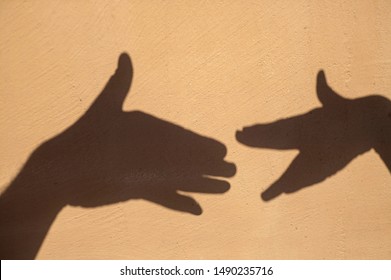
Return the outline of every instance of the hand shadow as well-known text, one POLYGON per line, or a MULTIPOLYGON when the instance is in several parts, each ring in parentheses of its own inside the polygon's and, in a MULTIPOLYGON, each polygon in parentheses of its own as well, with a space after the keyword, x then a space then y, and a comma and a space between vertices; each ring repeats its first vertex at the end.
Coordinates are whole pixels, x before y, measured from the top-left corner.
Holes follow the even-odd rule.
POLYGON ((42 144, 33 152, 21 171, 0 198, 1 220, 1 258, 34 258, 45 236, 56 216, 64 206, 69 205, 85 207, 94 207, 126 201, 132 199, 144 199, 174 210, 200 215, 202 210, 199 204, 191 197, 177 192, 224 193, 229 189, 229 183, 209 176, 230 177, 236 173, 236 166, 223 160, 227 152, 226 146, 215 140, 199 135, 184 128, 139 111, 126 112, 122 111, 122 104, 130 88, 133 71, 130 57, 126 54, 122 54, 119 59, 117 70, 90 108, 77 122, 57 136, 42 144))
POLYGON ((391 173, 391 102, 387 98, 375 95, 354 99, 347 99, 334 92, 327 84, 324 72, 320 71, 317 77, 317 96, 323 106, 310 111, 305 114, 265 124, 259 124, 245 128, 235 134, 238 141, 248 146, 254 147, 276 149, 298 149, 300 152, 280 178, 261 194, 263 200, 268 201, 283 193, 291 193, 320 182, 333 175, 342 169, 357 156, 366 152, 373 148, 378 153, 391 173))

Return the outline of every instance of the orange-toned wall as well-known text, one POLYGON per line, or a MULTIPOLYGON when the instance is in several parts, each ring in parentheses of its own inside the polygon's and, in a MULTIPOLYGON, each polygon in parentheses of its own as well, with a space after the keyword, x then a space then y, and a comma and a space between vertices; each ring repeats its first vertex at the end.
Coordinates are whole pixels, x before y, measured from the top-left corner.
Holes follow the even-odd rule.
POLYGON ((228 150, 226 160, 236 164, 237 173, 228 180, 231 189, 224 194, 188 193, 201 205, 203 212, 200 216, 173 210, 145 200, 131 200, 93 208, 66 206, 55 219, 37 255, 41 259, 322 259, 391 259, 391 178, 389 169, 373 149, 355 158, 338 172, 315 185, 290 194, 283 194, 265 203, 259 195, 283 174, 297 154, 297 150, 258 149, 245 146, 235 139, 235 132, 245 126, 269 122, 305 113, 321 105, 316 95, 316 74, 323 69, 332 88, 346 98, 357 98, 375 94, 391 99, 391 1, 73 1, 12 1, 2 0, 0 4, 0 185, 3 192, 17 175, 32 152, 43 142, 54 137, 78 120, 99 94, 116 68, 119 55, 126 51, 133 61, 134 73, 131 89, 123 105, 123 111, 139 110, 224 143, 228 150))

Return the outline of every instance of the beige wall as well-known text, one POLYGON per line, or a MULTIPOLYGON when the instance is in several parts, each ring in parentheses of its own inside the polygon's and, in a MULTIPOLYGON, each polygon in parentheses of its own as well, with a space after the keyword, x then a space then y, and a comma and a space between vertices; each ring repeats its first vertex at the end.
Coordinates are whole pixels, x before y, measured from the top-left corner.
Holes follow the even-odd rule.
POLYGON ((0 182, 3 192, 17 175, 32 152, 43 142, 54 137, 78 120, 91 105, 115 70, 119 55, 123 52, 130 54, 134 69, 132 86, 123 106, 124 111, 139 110, 224 143, 228 150, 226 160, 236 164, 237 172, 229 181, 231 188, 225 194, 189 193, 202 207, 203 213, 199 216, 173 210, 145 200, 131 200, 94 208, 66 206, 55 219, 38 253, 37 258, 114 259, 321 259, 325 258, 338 259, 391 259, 391 177, 388 168, 373 149, 357 157, 335 174, 311 187, 289 194, 284 194, 268 202, 261 200, 260 193, 278 179, 299 152, 295 150, 255 149, 238 143, 235 138, 235 131, 249 125, 269 122, 307 112, 321 105, 316 96, 316 74, 324 68, 329 83, 335 91, 348 99, 378 94, 391 99, 391 1, 122 1, 0 1, 0 182))

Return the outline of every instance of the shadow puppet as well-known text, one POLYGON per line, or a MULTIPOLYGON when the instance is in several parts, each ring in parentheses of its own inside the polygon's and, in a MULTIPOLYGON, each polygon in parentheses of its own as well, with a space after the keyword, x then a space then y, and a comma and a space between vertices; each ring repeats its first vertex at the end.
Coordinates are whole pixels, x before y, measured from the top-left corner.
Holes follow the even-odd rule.
POLYGON ((230 188, 229 183, 209 176, 230 177, 236 173, 236 166, 223 160, 227 152, 226 146, 215 140, 197 134, 179 126, 139 111, 122 112, 122 104, 130 88, 133 72, 130 56, 122 54, 119 59, 117 70, 98 97, 87 111, 77 122, 57 136, 40 145, 31 155, 20 172, 0 198, 1 219, 0 217, 1 232, 0 245, 1 259, 31 259, 35 257, 51 225, 62 208, 68 205, 84 207, 95 207, 122 202, 132 199, 144 199, 171 209, 198 215, 202 213, 200 205, 191 197, 179 193, 177 191, 207 193, 224 193, 230 188))
POLYGON ((246 127, 236 133, 236 138, 239 142, 251 147, 278 149, 298 149, 299 153, 282 176, 260 195, 263 200, 268 201, 283 193, 291 193, 320 182, 337 173, 356 157, 374 148, 391 173, 391 101, 384 97, 377 95, 373 95, 355 99, 348 99, 339 95, 328 86, 324 72, 320 71, 317 77, 317 94, 322 106, 304 114, 285 119, 278 120, 274 122, 246 127))

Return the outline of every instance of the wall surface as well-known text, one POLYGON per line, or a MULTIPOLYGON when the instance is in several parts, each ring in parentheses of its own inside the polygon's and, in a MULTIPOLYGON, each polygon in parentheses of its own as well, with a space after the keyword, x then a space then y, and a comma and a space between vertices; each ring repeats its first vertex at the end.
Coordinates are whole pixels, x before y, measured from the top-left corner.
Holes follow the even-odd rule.
MULTIPOLYGON (((391 138, 369 141, 372 130, 379 128, 381 136, 389 136, 390 119, 378 119, 379 112, 391 101, 391 1, 52 1, 3 1, 0 5, 0 182, 3 199, 14 184, 18 189, 14 208, 22 209, 32 195, 38 208, 55 201, 63 203, 54 214, 35 257, 41 259, 391 259, 391 183, 390 168, 391 138), (155 164, 153 173, 137 174, 137 162, 153 165, 152 160, 142 159, 144 142, 152 141, 147 151, 155 150, 153 160, 171 163, 183 150, 190 149, 179 161, 185 169, 192 159, 216 151, 197 144, 209 140, 218 149, 227 148, 225 159, 228 163, 218 172, 201 172, 201 178, 216 175, 231 185, 212 180, 198 181, 199 185, 186 188, 186 177, 175 186, 173 196, 178 193, 191 197, 194 201, 181 196, 161 199, 159 189, 139 195, 114 196, 111 184, 116 178, 102 176, 102 180, 108 180, 105 195, 110 197, 106 203, 66 201, 65 192, 47 191, 60 172, 72 189, 88 187, 92 197, 101 195, 93 190, 95 171, 122 169, 125 163, 119 166, 110 155, 100 157, 101 145, 106 144, 120 154, 126 132, 120 129, 127 121, 110 117, 111 103, 90 118, 86 113, 116 70, 121 53, 128 53, 134 70, 129 93, 119 106, 125 112, 139 111, 141 118, 151 115, 154 119, 138 126, 143 133, 149 129, 154 130, 146 140, 135 130, 139 147, 131 147, 140 158, 131 163, 129 174, 121 178, 123 184, 152 180, 163 181, 167 178, 155 164), (329 105, 322 101, 322 94, 333 94, 318 73, 323 68, 327 82, 344 101, 377 94, 385 98, 363 99, 355 105, 329 105), (69 152, 68 137, 83 151, 89 150, 97 152, 85 166, 91 166, 91 174, 79 164, 86 158, 81 154, 76 165, 69 160, 69 152), (302 115, 276 128, 259 127, 260 135, 235 134, 244 127, 272 122, 302 115), (79 142, 70 136, 94 126, 99 123, 89 142, 79 142), (92 137, 99 134, 104 122, 112 122, 107 129, 118 134, 106 133, 104 143, 92 137), (260 195, 273 184, 282 190, 270 194, 260 195), (186 135, 179 139, 163 136, 170 128, 178 132, 169 135, 186 135), (288 143, 293 134, 297 136, 297 146, 288 143), (278 187, 276 182, 285 172, 289 172, 278 187), (171 154, 158 154, 169 146, 171 154), (72 134, 62 133, 72 126, 72 134), (52 167, 65 161, 61 168, 52 167), (47 160, 54 152, 57 158, 47 160)), ((16 221, 25 235, 39 235, 39 224, 16 221)), ((122 55, 116 75, 132 75, 127 56, 122 55)), ((14 228, 3 227, 2 238, 7 239, 14 228)), ((198 165, 213 169, 206 156, 198 165)), ((24 216, 7 205, 1 215, 11 212, 24 216)), ((224 151, 219 151, 219 159, 224 158, 224 151)), ((118 86, 120 90, 127 87, 126 83, 118 86)))

